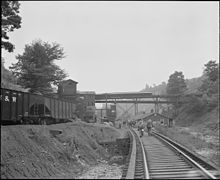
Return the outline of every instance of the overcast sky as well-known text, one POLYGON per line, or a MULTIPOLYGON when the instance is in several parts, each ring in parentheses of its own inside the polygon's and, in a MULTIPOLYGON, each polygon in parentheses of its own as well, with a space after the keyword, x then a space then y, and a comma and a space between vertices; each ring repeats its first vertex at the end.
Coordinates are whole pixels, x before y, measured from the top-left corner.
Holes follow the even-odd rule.
POLYGON ((69 74, 69 78, 79 82, 78 86, 78 90, 83 91, 95 91, 96 93, 113 92, 138 91, 144 88, 146 83, 149 85, 159 84, 163 81, 167 82, 170 75, 176 71, 182 71, 186 79, 202 76, 204 64, 211 60, 219 61, 219 2, 157 2, 127 1, 117 2, 105 1, 79 2, 69 1, 65 2, 59 1, 38 2, 28 1, 30 2, 21 1, 20 12, 22 19, 21 28, 9 34, 10 40, 15 46, 14 54, 3 51, 6 67, 16 62, 15 56, 24 52, 25 44, 29 44, 34 40, 39 39, 50 42, 48 43, 57 42, 64 48, 66 58, 56 63, 69 74))

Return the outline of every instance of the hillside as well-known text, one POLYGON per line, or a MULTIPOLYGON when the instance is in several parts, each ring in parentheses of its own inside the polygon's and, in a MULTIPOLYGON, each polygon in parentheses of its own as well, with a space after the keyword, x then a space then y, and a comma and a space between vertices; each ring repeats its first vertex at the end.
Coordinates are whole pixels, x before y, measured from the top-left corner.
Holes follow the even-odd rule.
POLYGON ((65 178, 72 179, 76 178, 89 168, 100 164, 103 166, 107 160, 108 161, 111 156, 104 147, 99 144, 99 142, 106 141, 115 141, 116 138, 123 137, 125 132, 119 131, 115 128, 97 124, 89 124, 81 122, 74 122, 70 123, 57 124, 45 126, 39 125, 23 125, 1 126, 1 178, 5 179, 22 178, 42 178, 46 179, 57 178, 65 178))
POLYGON ((188 108, 185 106, 179 110, 179 114, 178 115, 175 119, 175 122, 177 126, 188 127, 190 127, 199 132, 206 134, 218 136, 219 134, 219 107, 217 107, 212 110, 208 112, 204 112, 199 114, 195 113, 189 113, 187 112, 188 108))
POLYGON ((198 88, 202 85, 202 82, 205 78, 205 76, 201 76, 199 77, 190 79, 186 79, 185 81, 187 86, 187 91, 184 93, 188 94, 192 93, 196 93, 198 92, 198 88))
POLYGON ((200 156, 204 158, 211 163, 213 163, 220 168, 220 157, 219 150, 220 146, 219 141, 219 107, 214 108, 210 111, 205 111, 199 114, 197 113, 188 113, 189 107, 184 106, 179 109, 179 113, 175 120, 175 126, 171 128, 165 127, 161 127, 156 130, 158 130, 165 135, 178 142, 189 149, 196 153, 200 156))

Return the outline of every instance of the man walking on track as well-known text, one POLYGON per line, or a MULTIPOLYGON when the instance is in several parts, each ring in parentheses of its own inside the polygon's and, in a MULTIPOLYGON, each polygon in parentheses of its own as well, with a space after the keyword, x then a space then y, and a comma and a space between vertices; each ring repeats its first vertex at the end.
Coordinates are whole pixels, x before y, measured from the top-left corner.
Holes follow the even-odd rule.
POLYGON ((143 121, 141 121, 138 127, 138 130, 141 138, 144 134, 144 126, 143 121))
POLYGON ((149 136, 151 136, 151 132, 153 125, 152 120, 150 118, 147 122, 147 123, 146 127, 147 125, 147 131, 149 136))

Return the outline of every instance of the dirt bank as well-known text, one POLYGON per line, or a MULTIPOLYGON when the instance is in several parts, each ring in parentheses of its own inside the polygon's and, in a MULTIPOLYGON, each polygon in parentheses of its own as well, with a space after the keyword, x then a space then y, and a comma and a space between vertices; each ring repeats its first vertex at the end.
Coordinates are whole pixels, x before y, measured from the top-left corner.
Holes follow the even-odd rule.
POLYGON ((220 167, 220 162, 219 160, 220 156, 219 147, 220 149, 219 138, 219 108, 217 107, 213 109, 210 111, 204 111, 199 113, 193 112, 195 113, 189 113, 189 107, 185 106, 183 106, 179 111, 179 113, 175 121, 176 126, 172 128, 162 128, 161 131, 168 136, 173 139, 184 145, 198 154, 206 158, 214 163, 218 166, 220 167))
POLYGON ((169 127, 156 126, 156 130, 174 140, 179 143, 183 145, 203 158, 205 158, 207 162, 211 163, 219 167, 220 167, 220 163, 219 158, 220 158, 219 149, 219 137, 215 136, 205 136, 192 128, 188 127, 189 128, 177 127, 167 128, 169 127))
POLYGON ((195 131, 200 132, 204 135, 220 136, 219 135, 219 109, 218 107, 213 109, 213 110, 206 112, 208 111, 206 111, 199 113, 188 113, 188 107, 185 107, 185 106, 179 110, 179 113, 176 119, 175 120, 176 125, 182 127, 189 127, 195 131))
POLYGON ((75 122, 71 123, 66 123, 46 126, 38 125, 25 125, 1 126, 1 178, 75 178, 91 166, 97 165, 98 163, 108 159, 109 155, 103 147, 99 145, 99 142, 108 141, 113 141, 117 138, 125 135, 125 131, 120 132, 114 128, 102 125, 88 124, 81 122, 75 122))

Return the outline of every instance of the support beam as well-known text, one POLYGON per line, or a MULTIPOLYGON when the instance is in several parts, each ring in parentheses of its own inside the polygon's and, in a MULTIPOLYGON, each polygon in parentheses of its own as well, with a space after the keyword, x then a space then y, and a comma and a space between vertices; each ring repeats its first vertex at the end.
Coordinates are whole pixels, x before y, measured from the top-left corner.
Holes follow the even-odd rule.
POLYGON ((121 114, 118 118, 118 119, 122 117, 123 115, 124 117, 124 113, 125 114, 135 105, 132 104, 129 108, 124 111, 123 114, 121 114))
MULTIPOLYGON (((155 102, 155 100, 147 100, 149 101, 143 100, 138 100, 137 103, 142 104, 154 104, 155 102)), ((132 104, 137 102, 134 100, 117 100, 116 103, 127 103, 127 104, 131 103, 132 104)), ((95 103, 110 103, 115 103, 115 100, 107 100, 108 101, 106 102, 106 100, 99 100, 95 100, 95 103)), ((176 101, 164 100, 165 101, 160 101, 157 103, 162 104, 171 104, 176 103, 176 101)), ((183 102, 182 100, 181 102, 183 102)))
POLYGON ((138 101, 136 97, 135 102, 135 113, 133 114, 137 115, 138 113, 138 101))

